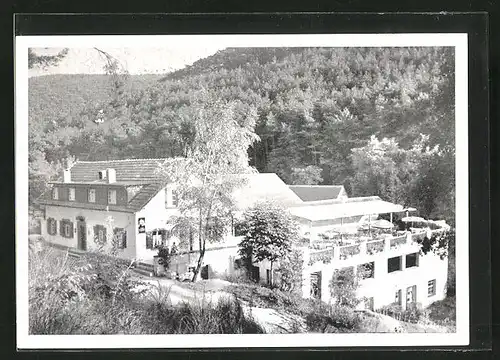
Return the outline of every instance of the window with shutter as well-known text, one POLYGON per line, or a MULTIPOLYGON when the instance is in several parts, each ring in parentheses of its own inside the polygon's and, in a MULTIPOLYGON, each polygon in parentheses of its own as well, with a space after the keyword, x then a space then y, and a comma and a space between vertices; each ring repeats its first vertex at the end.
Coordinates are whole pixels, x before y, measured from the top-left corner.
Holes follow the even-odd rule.
POLYGON ((60 223, 60 235, 67 238, 73 238, 73 223, 68 219, 62 219, 60 223))
POLYGON ((59 199, 58 192, 58 188, 56 187, 55 186, 52 190, 52 198, 53 200, 57 200, 59 199))
POLYGON ((127 245, 127 231, 122 228, 114 228, 114 237, 118 248, 121 249, 125 249, 127 245))
POLYGON ((106 242, 106 229, 104 226, 100 225, 95 225, 94 228, 94 238, 97 242, 101 244, 105 244, 106 242))

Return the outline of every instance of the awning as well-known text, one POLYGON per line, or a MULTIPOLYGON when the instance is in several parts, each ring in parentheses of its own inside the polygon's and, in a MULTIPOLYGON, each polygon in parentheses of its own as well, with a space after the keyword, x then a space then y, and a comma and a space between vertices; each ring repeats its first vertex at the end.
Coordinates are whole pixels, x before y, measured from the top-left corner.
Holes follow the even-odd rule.
POLYGON ((379 214, 399 212, 404 211, 402 206, 378 199, 370 199, 366 201, 348 201, 344 203, 340 203, 319 205, 309 205, 293 207, 289 209, 292 215, 311 221, 316 221, 345 218, 353 216, 379 214))

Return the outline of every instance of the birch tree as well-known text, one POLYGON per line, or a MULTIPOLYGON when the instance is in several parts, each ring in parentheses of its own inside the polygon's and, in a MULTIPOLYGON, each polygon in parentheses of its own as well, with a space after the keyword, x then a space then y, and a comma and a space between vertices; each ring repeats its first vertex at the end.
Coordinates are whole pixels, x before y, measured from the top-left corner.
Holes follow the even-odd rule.
POLYGON ((192 125, 194 133, 191 143, 186 152, 186 156, 168 161, 161 167, 167 186, 174 183, 178 199, 178 216, 171 218, 173 225, 182 224, 182 228, 191 230, 197 239, 199 254, 192 281, 196 281, 202 266, 207 242, 220 242, 228 232, 231 214, 235 207, 234 191, 244 185, 242 174, 256 172, 249 164, 247 152, 250 145, 259 139, 254 130, 257 115, 255 109, 249 109, 245 112, 238 111, 237 103, 225 101, 211 96, 206 90, 202 90, 192 104, 190 112, 182 114, 192 125))

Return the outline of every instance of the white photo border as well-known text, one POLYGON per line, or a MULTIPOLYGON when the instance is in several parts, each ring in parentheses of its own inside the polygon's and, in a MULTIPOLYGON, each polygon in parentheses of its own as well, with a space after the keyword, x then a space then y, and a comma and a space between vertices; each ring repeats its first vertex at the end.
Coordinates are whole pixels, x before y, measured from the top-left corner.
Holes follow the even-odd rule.
POLYGON ((274 348, 369 347, 462 346, 469 345, 469 235, 468 100, 468 46, 466 33, 431 33, 399 34, 285 34, 247 35, 162 35, 16 36, 15 41, 15 119, 16 271, 16 332, 18 349, 103 349, 110 348, 133 349, 162 348, 169 349, 229 348, 274 348), (456 198, 456 333, 340 334, 304 334, 184 335, 29 335, 28 310, 28 87, 28 47, 54 47, 83 48, 96 46, 118 48, 161 47, 163 43, 169 47, 194 47, 215 45, 219 47, 425 47, 447 46, 455 48, 455 137, 456 155, 455 164, 456 198))

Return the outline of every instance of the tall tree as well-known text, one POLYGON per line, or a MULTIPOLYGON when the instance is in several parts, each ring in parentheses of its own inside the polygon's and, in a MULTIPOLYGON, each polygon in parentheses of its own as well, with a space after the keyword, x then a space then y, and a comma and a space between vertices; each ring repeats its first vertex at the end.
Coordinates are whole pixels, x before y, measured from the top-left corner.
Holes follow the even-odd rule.
POLYGON ((283 207, 271 202, 265 202, 258 204, 245 212, 243 224, 244 237, 239 245, 239 252, 242 256, 246 257, 251 254, 252 260, 259 262, 264 260, 268 260, 270 264, 270 285, 273 286, 273 266, 278 260, 287 258, 292 253, 292 244, 299 239, 298 225, 294 220, 289 212, 283 207))
POLYGON ((189 118, 194 131, 193 141, 188 149, 184 158, 177 158, 167 162, 162 169, 167 183, 175 184, 177 196, 179 200, 178 207, 180 215, 171 221, 182 223, 186 229, 186 222, 198 238, 198 247, 199 255, 192 281, 196 281, 203 263, 207 242, 217 242, 224 236, 228 227, 231 214, 235 207, 234 190, 243 185, 241 174, 254 171, 248 164, 248 158, 247 151, 249 146, 258 139, 253 130, 255 125, 256 111, 251 111, 240 117, 235 116, 235 103, 221 100, 216 98, 204 89, 193 100, 194 105, 189 118))

